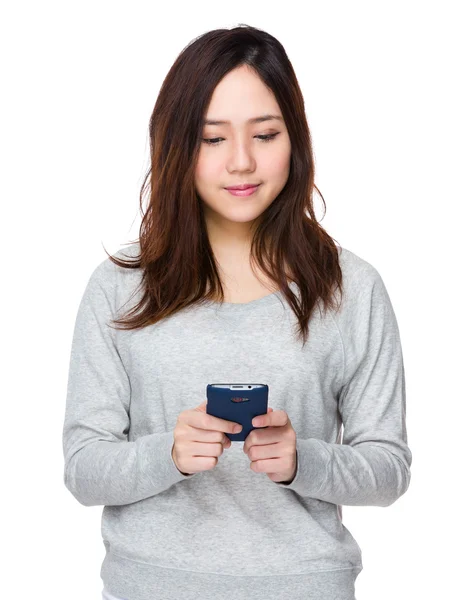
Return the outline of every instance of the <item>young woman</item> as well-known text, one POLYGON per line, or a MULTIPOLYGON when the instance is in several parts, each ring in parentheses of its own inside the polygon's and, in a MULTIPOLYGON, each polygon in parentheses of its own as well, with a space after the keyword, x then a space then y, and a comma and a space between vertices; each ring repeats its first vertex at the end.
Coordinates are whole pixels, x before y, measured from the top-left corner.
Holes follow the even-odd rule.
POLYGON ((317 221, 313 212, 314 162, 302 95, 290 62, 281 44, 272 35, 251 26, 208 31, 183 50, 163 83, 150 122, 151 166, 149 173, 149 205, 143 219, 138 242, 99 263, 91 275, 79 307, 73 338, 64 429, 65 486, 85 506, 103 505, 102 536, 106 552, 101 571, 105 600, 146 600, 163 598, 212 600, 223 595, 234 599, 354 600, 356 578, 363 568, 360 547, 342 522, 342 506, 389 506, 408 490, 412 456, 407 444, 404 369, 398 324, 384 283, 376 268, 352 252, 337 245, 317 221), (269 385, 269 411, 253 424, 242 443, 228 440, 237 423, 218 418, 206 412, 206 385, 218 382, 269 385))

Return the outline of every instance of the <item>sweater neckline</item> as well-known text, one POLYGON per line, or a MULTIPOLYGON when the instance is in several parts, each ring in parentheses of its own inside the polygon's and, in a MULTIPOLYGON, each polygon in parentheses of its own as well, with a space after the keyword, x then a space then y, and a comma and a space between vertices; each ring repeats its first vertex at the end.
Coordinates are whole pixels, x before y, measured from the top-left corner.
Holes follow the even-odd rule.
MULTIPOLYGON (((227 302, 219 303, 215 301, 208 300, 206 305, 210 308, 226 314, 239 314, 275 304, 281 301, 285 301, 286 299, 281 289, 259 298, 247 302, 239 303, 227 302)), ((287 285, 295 292, 297 288, 297 284, 292 281, 287 285)))

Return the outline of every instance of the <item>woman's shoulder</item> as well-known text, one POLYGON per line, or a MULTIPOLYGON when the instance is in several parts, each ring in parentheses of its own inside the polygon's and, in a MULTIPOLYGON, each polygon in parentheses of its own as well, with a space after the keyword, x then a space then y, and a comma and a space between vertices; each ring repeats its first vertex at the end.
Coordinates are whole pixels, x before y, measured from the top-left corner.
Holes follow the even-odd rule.
MULTIPOLYGON (((96 266, 95 270, 98 276, 102 276, 106 278, 110 277, 114 278, 120 275, 123 275, 128 272, 139 271, 141 269, 128 269, 115 264, 108 256, 96 266)), ((125 248, 120 249, 111 255, 113 257, 123 262, 135 261, 140 254, 140 245, 138 241, 130 244, 125 248)))
POLYGON ((338 245, 339 261, 342 272, 343 278, 348 281, 364 279, 373 281, 380 276, 378 271, 374 265, 354 252, 338 245))
MULTIPOLYGON (((122 267, 116 264, 108 256, 101 260, 93 269, 89 277, 88 286, 94 288, 100 288, 107 294, 112 295, 129 293, 130 290, 135 290, 141 281, 142 271, 139 267, 135 269, 122 267)), ((126 262, 134 260, 139 256, 140 248, 139 243, 133 243, 125 248, 120 249, 110 256, 126 262)))

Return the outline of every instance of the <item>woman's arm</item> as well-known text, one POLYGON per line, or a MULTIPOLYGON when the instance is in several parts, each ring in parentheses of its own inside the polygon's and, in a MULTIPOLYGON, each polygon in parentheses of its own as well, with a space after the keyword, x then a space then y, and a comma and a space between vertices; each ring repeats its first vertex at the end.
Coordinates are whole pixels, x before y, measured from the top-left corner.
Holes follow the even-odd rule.
POLYGON ((373 266, 366 263, 355 274, 348 286, 346 305, 337 322, 345 353, 345 367, 338 402, 344 428, 342 444, 330 443, 314 438, 297 440, 298 470, 292 483, 284 487, 306 496, 341 505, 363 505, 388 506, 405 493, 409 486, 412 455, 407 445, 405 376, 399 329, 392 305, 382 278, 373 266))
POLYGON ((135 502, 159 493, 186 477, 178 471, 171 456, 171 451, 174 440, 173 431, 146 435, 132 442, 128 441, 130 396, 131 392, 129 379, 116 345, 116 330, 108 326, 110 319, 116 318, 115 305, 116 266, 107 259, 92 272, 80 304, 76 319, 71 352, 65 418, 63 431, 64 471, 64 484, 80 503, 87 506, 100 505, 121 505, 135 502))

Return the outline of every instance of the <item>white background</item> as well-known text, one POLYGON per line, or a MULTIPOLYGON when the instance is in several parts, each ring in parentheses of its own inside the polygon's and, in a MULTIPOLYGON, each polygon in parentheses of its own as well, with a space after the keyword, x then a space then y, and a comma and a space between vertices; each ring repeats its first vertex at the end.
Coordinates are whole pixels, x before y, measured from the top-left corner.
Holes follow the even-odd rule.
POLYGON ((471 268, 472 138, 472 20, 468 14, 469 2, 374 1, 340 2, 128 2, 95 2, 17 2, 2 10, 0 45, 2 53, 1 135, 2 289, 2 403, 3 407, 2 496, 3 595, 7 599, 43 598, 77 600, 99 600, 102 587, 99 572, 105 551, 100 534, 101 507, 83 507, 63 484, 62 434, 71 339, 78 305, 91 271, 106 257, 102 245, 112 254, 137 238, 140 222, 138 194, 148 163, 148 122, 163 79, 184 45, 208 30, 246 23, 266 30, 282 42, 295 69, 305 99, 316 159, 316 183, 328 204, 326 216, 319 198, 315 206, 319 221, 338 242, 375 266, 387 286, 400 328, 406 372, 408 440, 413 456, 410 490, 390 507, 343 507, 344 522, 362 548, 364 569, 356 581, 357 600, 463 599, 471 596, 472 533, 469 489, 472 471, 471 417, 472 319, 471 268))

